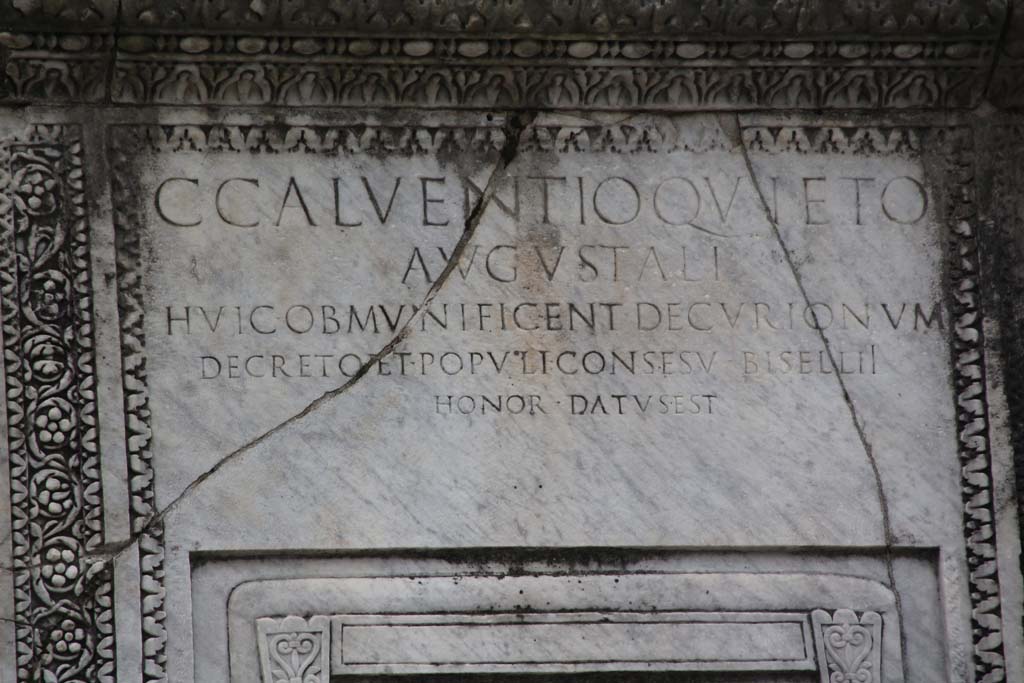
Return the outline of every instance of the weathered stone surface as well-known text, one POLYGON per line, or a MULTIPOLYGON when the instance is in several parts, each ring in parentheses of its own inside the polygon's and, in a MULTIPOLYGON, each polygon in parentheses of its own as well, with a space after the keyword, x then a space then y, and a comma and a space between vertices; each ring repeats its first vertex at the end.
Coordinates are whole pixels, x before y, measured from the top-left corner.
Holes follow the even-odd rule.
POLYGON ((1019 503, 1014 454, 1022 452, 1020 137, 1013 102, 1012 22, 1005 4, 812 6, 609 3, 149 3, 124 2, 116 8, 18 4, 7 34, 0 120, 0 314, 4 355, 4 466, 0 468, 0 681, 227 683, 537 676, 725 681, 999 682, 1024 678, 1019 503))

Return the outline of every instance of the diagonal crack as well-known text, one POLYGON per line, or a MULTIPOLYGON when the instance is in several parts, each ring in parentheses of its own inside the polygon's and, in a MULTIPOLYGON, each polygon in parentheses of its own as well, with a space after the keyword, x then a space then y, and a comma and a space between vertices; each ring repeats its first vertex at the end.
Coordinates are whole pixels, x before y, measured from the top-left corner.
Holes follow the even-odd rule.
POLYGON ((346 393, 366 376, 374 365, 391 354, 394 350, 412 331, 414 322, 424 315, 426 310, 453 274, 462 256, 476 232, 486 208, 495 194, 498 181, 517 156, 520 138, 536 117, 535 112, 522 112, 508 115, 503 126, 505 140, 497 162, 489 176, 483 192, 464 220, 463 231, 444 269, 429 288, 417 310, 388 343, 370 357, 353 376, 341 385, 324 393, 306 405, 303 409, 224 456, 195 479, 164 507, 150 518, 144 526, 124 541, 104 546, 87 557, 94 561, 112 562, 130 548, 144 535, 150 532, 196 490, 228 464, 240 459, 271 437, 315 412, 332 400, 346 393))
POLYGON ((802 276, 783 237, 776 219, 771 212, 767 198, 757 180, 749 153, 742 139, 739 114, 735 114, 730 118, 719 118, 720 124, 741 152, 746 169, 773 234, 803 300, 811 314, 815 329, 822 343, 853 425, 873 475, 880 511, 884 543, 884 561, 890 588, 893 592, 899 627, 904 679, 909 679, 909 673, 906 669, 906 648, 901 597, 897 589, 893 559, 894 555, 895 537, 892 530, 889 507, 878 463, 871 443, 866 434, 864 425, 844 380, 830 342, 819 320, 815 309, 812 305, 802 276))
POLYGON ((8 623, 18 627, 31 629, 34 631, 41 631, 44 627, 21 620, 15 618, 0 616, 0 623, 8 623))
POLYGON ((990 93, 992 89, 992 85, 1000 63, 1000 58, 1003 52, 1007 39, 1013 17, 1014 7, 1017 3, 1012 1, 1006 4, 1006 13, 1004 14, 1003 21, 992 47, 992 56, 984 77, 984 82, 980 91, 981 95, 981 102, 991 99, 990 93))

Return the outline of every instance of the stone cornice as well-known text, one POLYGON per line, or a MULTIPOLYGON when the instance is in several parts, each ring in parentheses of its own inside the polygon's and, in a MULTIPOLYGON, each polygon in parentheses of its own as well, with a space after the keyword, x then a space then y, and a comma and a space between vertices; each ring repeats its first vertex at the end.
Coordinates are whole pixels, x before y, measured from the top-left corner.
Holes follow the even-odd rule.
POLYGON ((416 36, 427 34, 454 36, 493 34, 524 36, 633 36, 674 35, 793 39, 799 37, 861 34, 865 36, 930 37, 947 36, 996 37, 1007 12, 1007 0, 586 0, 558 0, 539 2, 528 0, 120 0, 0 0, 0 25, 21 31, 119 28, 123 31, 153 30, 261 33, 284 31, 416 36))
POLYGON ((1019 76, 1015 31, 1002 43, 1009 13, 1008 0, 816 0, 809 2, 778 0, 606 0, 549 2, 465 0, 217 0, 211 1, 117 0, 0 0, 0 102, 49 104, 67 102, 246 105, 293 105, 495 109, 644 110, 677 111, 772 109, 971 109, 983 99, 990 80, 995 103, 1016 104, 1019 76), (997 54, 1000 67, 990 79, 997 54))
MULTIPOLYGON (((0 90, 0 101, 15 103, 123 103, 168 105, 592 109, 680 111, 754 109, 965 109, 982 102, 1008 14, 1007 0, 855 0, 771 0, 609 0, 541 2, 522 0, 199 1, 115 0, 0 0, 0 90)), ((997 72, 1006 93, 1014 92, 1018 71, 1010 65, 997 72)))

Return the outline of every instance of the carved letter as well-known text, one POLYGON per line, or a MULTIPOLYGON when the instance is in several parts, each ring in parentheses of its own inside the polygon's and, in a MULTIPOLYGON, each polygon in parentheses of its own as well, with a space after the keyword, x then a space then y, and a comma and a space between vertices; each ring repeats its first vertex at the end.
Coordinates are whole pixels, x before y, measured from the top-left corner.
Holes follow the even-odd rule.
POLYGON ((812 218, 812 204, 824 204, 826 199, 820 198, 811 198, 811 182, 819 182, 824 183, 826 179, 823 177, 806 177, 802 179, 803 183, 805 204, 805 222, 809 225, 823 225, 829 222, 826 220, 820 220, 816 218, 812 218))
POLYGON ((221 183, 218 188, 215 195, 215 207, 220 218, 227 224, 237 227, 255 227, 259 225, 259 220, 257 219, 250 222, 242 222, 234 221, 226 215, 221 203, 222 194, 224 190, 230 183, 237 182, 242 182, 251 184, 258 188, 259 184, 258 179, 252 178, 229 178, 221 183))
POLYGON ((907 225, 915 223, 922 219, 926 214, 928 206, 928 200, 926 191, 922 184, 918 181, 908 176, 903 176, 892 179, 888 182, 883 189, 881 195, 881 204, 884 214, 892 221, 901 224, 907 225), (920 208, 916 216, 898 217, 895 215, 886 201, 890 188, 898 181, 906 181, 910 183, 920 196, 920 208))
POLYGON ((294 177, 290 177, 288 183, 285 195, 283 199, 275 225, 276 226, 280 225, 284 210, 287 208, 300 208, 304 214, 308 225, 313 226, 317 225, 312 219, 305 201, 294 177), (293 191, 298 202, 298 205, 289 205, 289 200, 293 191))
POLYGON ((610 177, 601 181, 594 190, 593 199, 593 208, 600 219, 606 223, 612 225, 623 225, 635 220, 639 213, 640 209, 640 195, 638 190, 632 182, 623 177, 610 177), (598 196, 602 188, 611 181, 619 181, 627 186, 632 192, 634 206, 631 213, 627 210, 628 217, 621 220, 615 220, 611 218, 599 207, 598 196))
POLYGON ((429 204, 443 204, 445 200, 441 198, 429 196, 428 183, 437 183, 444 185, 445 181, 445 177, 420 177, 422 194, 422 210, 423 224, 427 226, 444 226, 449 224, 450 220, 438 221, 431 220, 429 214, 429 204))
POLYGON ((172 225, 182 227, 193 227, 201 224, 201 218, 198 218, 194 221, 178 221, 174 220, 167 215, 163 207, 162 198, 162 194, 165 187, 172 182, 181 181, 192 184, 198 188, 199 184, 198 179, 182 177, 172 177, 163 181, 157 188, 154 197, 154 205, 157 212, 161 219, 172 225))
POLYGON ((386 209, 382 211, 376 196, 371 187, 367 178, 362 176, 362 182, 369 198, 379 219, 381 225, 385 224, 390 213, 400 184, 401 177, 396 178, 386 209))

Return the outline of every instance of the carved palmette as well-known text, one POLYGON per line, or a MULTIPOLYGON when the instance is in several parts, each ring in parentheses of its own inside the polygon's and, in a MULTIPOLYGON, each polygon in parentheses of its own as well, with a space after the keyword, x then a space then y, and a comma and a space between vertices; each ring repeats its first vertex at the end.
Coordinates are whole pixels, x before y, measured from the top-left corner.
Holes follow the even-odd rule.
POLYGON ((258 643, 262 683, 328 683, 330 677, 329 652, 330 622, 326 616, 314 616, 307 619, 295 616, 289 616, 282 619, 262 618, 257 620, 258 643))
POLYGON ((881 637, 882 633, 882 618, 878 613, 869 611, 859 615, 851 609, 840 609, 830 613, 824 610, 815 610, 811 615, 819 668, 822 683, 882 683, 881 637))

